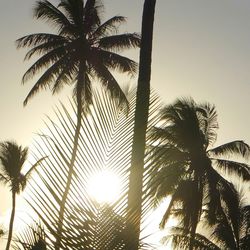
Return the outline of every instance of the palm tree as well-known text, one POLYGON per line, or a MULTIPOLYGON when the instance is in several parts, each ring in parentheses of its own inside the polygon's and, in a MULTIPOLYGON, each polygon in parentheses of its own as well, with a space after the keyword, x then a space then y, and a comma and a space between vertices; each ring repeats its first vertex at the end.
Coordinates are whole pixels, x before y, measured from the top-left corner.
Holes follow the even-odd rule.
POLYGON ((235 214, 229 214, 227 210, 221 212, 217 218, 216 224, 213 228, 212 233, 212 239, 215 238, 215 242, 220 248, 227 249, 244 250, 249 248, 250 240, 250 204, 246 205, 243 198, 242 193, 237 192, 237 196, 236 203, 231 205, 235 207, 235 214))
MULTIPOLYGON (((211 148, 216 140, 216 129, 218 128, 216 108, 208 103, 197 104, 191 98, 187 99, 179 99, 172 105, 166 106, 162 111, 161 125, 153 128, 151 132, 153 140, 151 147, 153 151, 152 159, 152 163, 155 167, 155 172, 151 181, 151 194, 155 196, 158 201, 171 194, 171 201, 164 215, 160 227, 164 227, 171 214, 176 216, 180 219, 182 227, 190 237, 190 249, 192 249, 197 226, 204 211, 207 211, 207 221, 212 224, 216 222, 217 218, 222 212, 226 210, 230 218, 234 216, 238 213, 237 204, 237 193, 232 184, 225 179, 221 174, 235 174, 241 177, 245 180, 250 180, 250 169, 248 165, 243 162, 235 161, 236 157, 248 158, 250 151, 249 146, 242 141, 233 141, 217 147, 211 148)), ((233 223, 233 228, 237 231, 237 223, 233 223)))
POLYGON ((1 167, 0 180, 10 187, 12 194, 12 209, 9 226, 8 240, 7 241, 6 250, 10 249, 10 245, 12 236, 14 220, 16 203, 16 195, 23 191, 30 176, 33 170, 45 157, 42 158, 38 161, 24 174, 21 172, 25 162, 26 162, 28 154, 28 148, 23 148, 22 146, 18 146, 15 142, 10 141, 0 142, 0 157, 1 167))
MULTIPOLYGON (((250 205, 244 205, 242 200, 238 199, 238 213, 233 217, 229 217, 226 213, 226 211, 218 217, 217 223, 210 228, 209 237, 199 233, 196 233, 194 239, 194 249, 200 249, 215 250, 224 249, 241 250, 245 250, 249 249, 250 241, 250 205), (238 224, 237 231, 235 231, 234 224, 238 224)), ((171 233, 166 237, 162 241, 165 242, 171 239, 174 249, 188 249, 190 240, 190 236, 185 233, 185 230, 176 227, 171 229, 171 233)))
POLYGON ((142 22, 142 35, 139 66, 139 75, 137 88, 135 116, 134 131, 132 149, 131 164, 129 180, 128 202, 127 217, 128 222, 127 229, 133 237, 127 242, 127 249, 132 250, 137 250, 139 246, 140 226, 141 222, 142 204, 142 194, 143 182, 144 162, 145 150, 146 132, 148 123, 148 119, 150 100, 150 88, 151 66, 152 49, 154 16, 156 0, 145 0, 144 2, 142 22))
POLYGON ((117 34, 118 26, 126 21, 123 16, 115 16, 108 20, 102 23, 100 16, 103 10, 103 5, 101 1, 97 0, 87 0, 84 5, 84 0, 61 0, 59 5, 56 7, 47 0, 38 1, 34 11, 34 15, 37 19, 41 19, 53 25, 57 30, 57 34, 45 33, 32 34, 24 37, 17 40, 17 46, 31 48, 24 59, 29 59, 36 55, 40 55, 40 57, 27 71, 23 77, 23 82, 25 82, 43 70, 44 72, 35 84, 24 101, 25 105, 39 90, 51 87, 53 93, 57 93, 65 84, 74 84, 74 88, 73 95, 77 104, 77 121, 73 143, 71 159, 68 164, 69 168, 65 190, 62 195, 61 199, 62 201, 59 214, 58 222, 58 237, 57 242, 59 247, 66 201, 71 184, 74 164, 77 156, 77 151, 82 119, 82 113, 88 111, 89 104, 91 104, 92 100, 91 80, 96 79, 103 84, 113 97, 118 98, 120 103, 127 103, 126 98, 110 70, 117 70, 123 73, 135 74, 137 69, 137 64, 133 61, 116 53, 126 49, 139 47, 140 43, 140 39, 139 35, 135 33, 117 34))

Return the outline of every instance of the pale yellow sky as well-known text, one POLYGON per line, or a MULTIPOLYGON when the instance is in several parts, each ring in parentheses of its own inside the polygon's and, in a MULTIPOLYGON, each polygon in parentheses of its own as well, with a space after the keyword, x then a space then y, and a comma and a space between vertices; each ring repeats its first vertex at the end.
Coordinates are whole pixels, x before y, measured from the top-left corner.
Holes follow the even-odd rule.
MULTIPOLYGON (((250 0, 157 0, 155 23, 153 59, 152 68, 152 86, 159 94, 165 103, 170 103, 177 97, 190 95, 197 101, 207 101, 216 105, 219 116, 220 128, 218 132, 218 144, 232 140, 242 139, 250 144, 250 114, 249 110, 250 100, 250 0)), ((0 9, 1 42, 0 51, 0 113, 1 117, 0 134, 0 141, 8 139, 15 139, 19 144, 30 145, 35 132, 42 128, 44 116, 53 114, 53 106, 58 103, 58 99, 65 100, 66 96, 70 96, 71 92, 69 88, 60 95, 52 97, 50 93, 41 93, 31 100, 27 107, 23 108, 22 102, 34 82, 21 87, 21 77, 31 62, 22 63, 25 51, 15 49, 14 41, 21 36, 32 33, 51 30, 48 26, 37 22, 32 19, 32 7, 35 0, 0 0, 0 9)), ((140 31, 140 25, 142 10, 143 0, 105 0, 106 12, 104 16, 108 17, 118 14, 128 17, 127 26, 121 28, 122 31, 140 31)), ((10 203, 10 199, 5 199, 9 194, 1 191, 0 210, 0 218, 10 203)), ((138 58, 138 52, 132 52, 128 53, 134 58, 138 58)), ((125 78, 120 81, 125 84, 129 79, 125 78)))
MULTIPOLYGON (((250 143, 250 137, 248 130, 250 123, 248 112, 250 81, 250 2, 246 0, 158 0, 156 12, 152 74, 152 85, 167 104, 178 97, 190 95, 198 101, 205 100, 215 104, 218 110, 220 126, 219 135, 219 142, 242 138, 250 143)), ((27 107, 23 109, 22 102, 34 82, 21 87, 21 76, 32 62, 23 62, 25 50, 15 50, 14 40, 29 33, 51 30, 48 26, 37 22, 32 19, 32 7, 35 0, 9 0, 0 2, 1 40, 0 82, 1 86, 0 99, 1 128, 0 133, 0 140, 13 138, 22 143, 29 144, 33 132, 41 128, 41 122, 45 114, 50 114, 53 105, 63 98, 63 94, 51 97, 50 93, 41 93, 31 100, 27 107)), ((124 31, 140 31, 140 24, 143 1, 105 0, 107 17, 117 14, 128 16, 128 24, 120 29, 124 31)), ((138 54, 133 51, 128 54, 137 60, 138 54)), ((123 82, 127 82, 130 80, 124 77, 123 82)), ((69 88, 66 92, 70 96, 69 88)))

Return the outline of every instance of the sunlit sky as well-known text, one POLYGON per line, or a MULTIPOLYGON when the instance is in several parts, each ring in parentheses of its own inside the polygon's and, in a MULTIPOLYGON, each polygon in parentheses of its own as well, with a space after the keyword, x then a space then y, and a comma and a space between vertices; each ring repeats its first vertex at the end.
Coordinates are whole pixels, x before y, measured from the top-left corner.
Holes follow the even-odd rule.
MULTIPOLYGON (((242 139, 250 144, 250 114, 249 110, 250 100, 250 0, 157 0, 155 19, 154 41, 152 71, 152 86, 160 96, 165 103, 169 103, 178 97, 185 96, 191 96, 197 101, 207 101, 216 105, 219 116, 220 128, 218 132, 218 144, 236 139, 242 139)), ((60 94, 52 97, 49 92, 40 92, 24 109, 22 102, 32 86, 32 81, 24 86, 21 85, 21 76, 32 62, 23 62, 25 50, 16 50, 14 42, 19 37, 32 33, 52 30, 46 24, 32 20, 32 8, 35 0, 0 0, 0 9, 1 40, 0 53, 1 57, 0 64, 0 113, 1 117, 0 132, 0 141, 8 139, 15 139, 19 144, 30 145, 35 132, 43 127, 44 116, 53 114, 53 107, 59 100, 64 100, 71 95, 71 89, 68 88, 60 94)), ((105 12, 104 19, 118 14, 128 17, 127 26, 121 27, 121 31, 136 32, 140 31, 143 0, 104 0, 105 12)), ((10 206, 10 193, 3 189, 0 202, 0 218, 10 206)), ((121 79, 121 83, 136 82, 136 79, 131 80, 125 77, 121 79)), ((137 60, 139 51, 133 51, 128 54, 137 60)))

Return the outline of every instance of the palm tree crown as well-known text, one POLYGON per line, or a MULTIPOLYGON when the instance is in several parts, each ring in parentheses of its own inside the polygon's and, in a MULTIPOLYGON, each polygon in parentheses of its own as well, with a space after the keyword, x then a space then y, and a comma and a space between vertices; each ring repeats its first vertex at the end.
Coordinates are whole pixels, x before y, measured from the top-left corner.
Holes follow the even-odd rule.
POLYGON ((22 146, 18 146, 15 142, 7 141, 6 142, 2 142, 0 145, 0 155, 1 169, 0 180, 9 185, 12 192, 19 194, 25 188, 26 184, 26 177, 25 175, 21 173, 21 171, 25 162, 27 158, 28 152, 28 148, 22 148, 22 146))
MULTIPOLYGON (((162 111, 162 117, 161 126, 152 129, 153 142, 152 146, 154 163, 156 167, 155 174, 152 179, 151 184, 151 190, 158 200, 160 200, 168 195, 172 195, 170 204, 161 222, 161 226, 164 226, 170 215, 174 214, 180 219, 182 228, 193 237, 202 214, 205 214, 209 223, 215 223, 225 212, 230 217, 237 213, 237 193, 232 184, 225 179, 220 173, 236 174, 240 176, 245 180, 250 180, 250 169, 247 164, 234 161, 229 157, 236 156, 245 158, 249 156, 250 150, 249 146, 242 141, 233 141, 215 148, 211 148, 216 140, 216 129, 218 128, 216 108, 208 103, 198 104, 191 99, 181 99, 176 101, 173 105, 166 106, 162 111)), ((237 224, 232 224, 235 233, 237 230, 237 224)))
POLYGON ((8 239, 7 241, 6 250, 10 249, 10 246, 12 235, 14 221, 16 201, 16 195, 23 191, 30 176, 33 170, 45 157, 42 158, 38 161, 24 174, 21 172, 23 168, 24 164, 27 159, 28 155, 28 148, 23 148, 22 146, 18 146, 15 142, 10 141, 0 142, 0 164, 1 162, 0 180, 4 183, 9 186, 12 192, 12 211, 10 219, 8 239))
POLYGON ((47 0, 37 1, 34 13, 35 18, 44 20, 52 25, 57 30, 57 34, 45 33, 38 33, 25 36, 17 40, 17 48, 26 47, 30 49, 26 55, 25 59, 30 59, 34 56, 41 56, 27 71, 23 77, 23 82, 25 82, 43 70, 45 71, 36 82, 23 103, 26 104, 39 90, 51 87, 53 93, 57 92, 66 84, 70 84, 76 82, 74 89, 74 95, 80 94, 82 103, 86 105, 91 103, 91 79, 96 78, 109 90, 113 96, 117 97, 122 101, 127 101, 117 82, 109 70, 113 69, 132 74, 136 73, 137 68, 137 64, 133 61, 116 53, 125 49, 138 47, 140 43, 140 37, 137 33, 117 34, 118 26, 126 21, 123 16, 115 16, 108 20, 102 23, 100 17, 103 10, 102 2, 97 0, 87 0, 85 4, 83 0, 61 0, 57 8, 47 0))
POLYGON ((87 110, 92 101, 91 79, 97 78, 106 88, 110 92, 112 96, 117 98, 120 103, 127 103, 126 98, 119 85, 110 70, 117 70, 123 73, 135 74, 137 69, 137 64, 132 60, 116 53, 125 49, 138 47, 140 44, 140 35, 133 33, 121 34, 117 34, 118 26, 125 22, 125 18, 121 16, 116 16, 102 23, 100 16, 103 10, 103 5, 101 1, 97 0, 87 0, 84 5, 84 0, 61 0, 57 8, 47 0, 37 1, 34 11, 34 16, 38 19, 42 19, 53 25, 57 30, 57 34, 45 33, 32 34, 24 37, 17 40, 17 46, 30 48, 25 58, 29 59, 36 55, 41 56, 27 71, 23 77, 23 82, 25 82, 43 70, 44 71, 31 90, 23 103, 26 104, 39 90, 50 87, 53 93, 57 92, 62 88, 64 84, 70 84, 74 83, 74 88, 73 95, 76 99, 77 107, 77 121, 70 162, 68 164, 69 168, 65 190, 62 195, 58 221, 58 230, 57 245, 56 249, 60 249, 60 242, 63 226, 63 219, 67 198, 71 184, 74 166, 76 158, 81 126, 82 112, 87 110))

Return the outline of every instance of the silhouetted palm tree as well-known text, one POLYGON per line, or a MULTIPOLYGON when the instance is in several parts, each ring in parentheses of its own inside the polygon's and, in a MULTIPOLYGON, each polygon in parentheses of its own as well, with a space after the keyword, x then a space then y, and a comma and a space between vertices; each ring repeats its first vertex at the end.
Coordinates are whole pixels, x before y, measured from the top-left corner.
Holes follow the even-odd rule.
MULTIPOLYGON (((233 216, 235 217, 229 217, 224 211, 217 219, 217 223, 210 228, 209 237, 197 233, 195 234, 193 248, 198 250, 200 249, 215 250, 224 249, 241 250, 245 250, 249 249, 250 243, 250 205, 244 205, 242 201, 238 200, 237 207, 238 205, 238 213, 233 216), (236 229, 235 227, 236 223, 238 225, 236 229)), ((169 235, 163 239, 163 241, 172 240, 172 246, 176 249, 188 249, 190 241, 190 235, 186 234, 185 230, 181 228, 172 228, 172 229, 169 235)))
POLYGON ((32 171, 44 158, 41 159, 34 164, 26 174, 21 173, 23 167, 28 155, 28 148, 23 148, 15 143, 10 141, 0 142, 0 159, 1 167, 0 180, 10 187, 12 194, 12 211, 10 219, 9 229, 6 250, 10 249, 10 245, 12 236, 14 220, 16 203, 16 195, 23 191, 30 176, 32 171))
POLYGON ((135 119, 131 163, 129 182, 128 200, 127 221, 128 219, 127 226, 128 231, 132 236, 127 243, 127 250, 137 250, 139 247, 139 241, 141 221, 142 205, 142 197, 144 164, 146 137, 146 132, 148 123, 148 119, 150 99, 150 87, 151 67, 153 32, 154 15, 156 0, 145 0, 144 2, 142 22, 142 35, 139 66, 139 75, 137 89, 136 102, 135 119))
MULTIPOLYGON (((242 141, 233 141, 215 148, 211 148, 216 140, 216 129, 218 128, 216 108, 207 103, 201 104, 197 104, 191 99, 181 99, 176 101, 173 105, 166 106, 162 111, 162 118, 161 125, 152 129, 153 142, 152 147, 153 150, 152 161, 155 167, 155 172, 152 178, 151 187, 152 194, 159 200, 171 194, 171 200, 162 220, 161 225, 163 228, 172 213, 181 220, 181 226, 190 236, 190 249, 192 249, 194 236, 203 211, 207 213, 207 221, 212 224, 216 222, 217 216, 226 211, 229 217, 233 217, 237 215, 238 210, 237 205, 237 193, 232 184, 223 177, 220 173, 234 174, 238 175, 245 180, 250 180, 250 169, 248 165, 234 160, 236 156, 245 158, 249 156, 250 150, 249 146, 242 141)), ((237 224, 232 222, 232 226, 237 232, 237 224)))
POLYGON ((26 47, 31 48, 27 54, 25 59, 29 59, 35 55, 42 55, 28 70, 23 77, 23 82, 25 82, 44 69, 44 72, 29 93, 24 102, 25 105, 33 95, 42 89, 51 87, 53 94, 57 92, 66 84, 74 84, 74 94, 77 104, 77 120, 71 158, 69 163, 69 168, 66 186, 61 198, 62 202, 61 208, 59 213, 58 234, 58 246, 60 242, 60 235, 63 225, 63 217, 65 208, 65 204, 71 184, 74 163, 76 159, 77 150, 81 124, 82 112, 87 111, 89 105, 92 101, 91 80, 95 78, 103 84, 109 91, 113 97, 117 97, 121 103, 127 103, 126 98, 112 74, 109 70, 117 70, 124 73, 135 74, 137 69, 137 64, 133 61, 116 53, 126 49, 138 47, 140 44, 140 37, 136 33, 117 34, 118 25, 125 22, 125 18, 121 16, 116 16, 102 23, 100 16, 103 10, 102 2, 97 0, 87 0, 84 5, 84 0, 61 0, 57 8, 48 1, 38 1, 34 11, 34 16, 38 19, 42 19, 53 25, 57 30, 57 34, 43 33, 34 34, 26 36, 17 40, 18 47, 26 47))
POLYGON ((221 215, 217 222, 212 234, 215 239, 216 244, 221 248, 226 249, 245 250, 249 249, 250 243, 250 205, 245 206, 239 202, 238 207, 238 213, 234 213, 234 217, 230 217, 225 213, 221 215))

